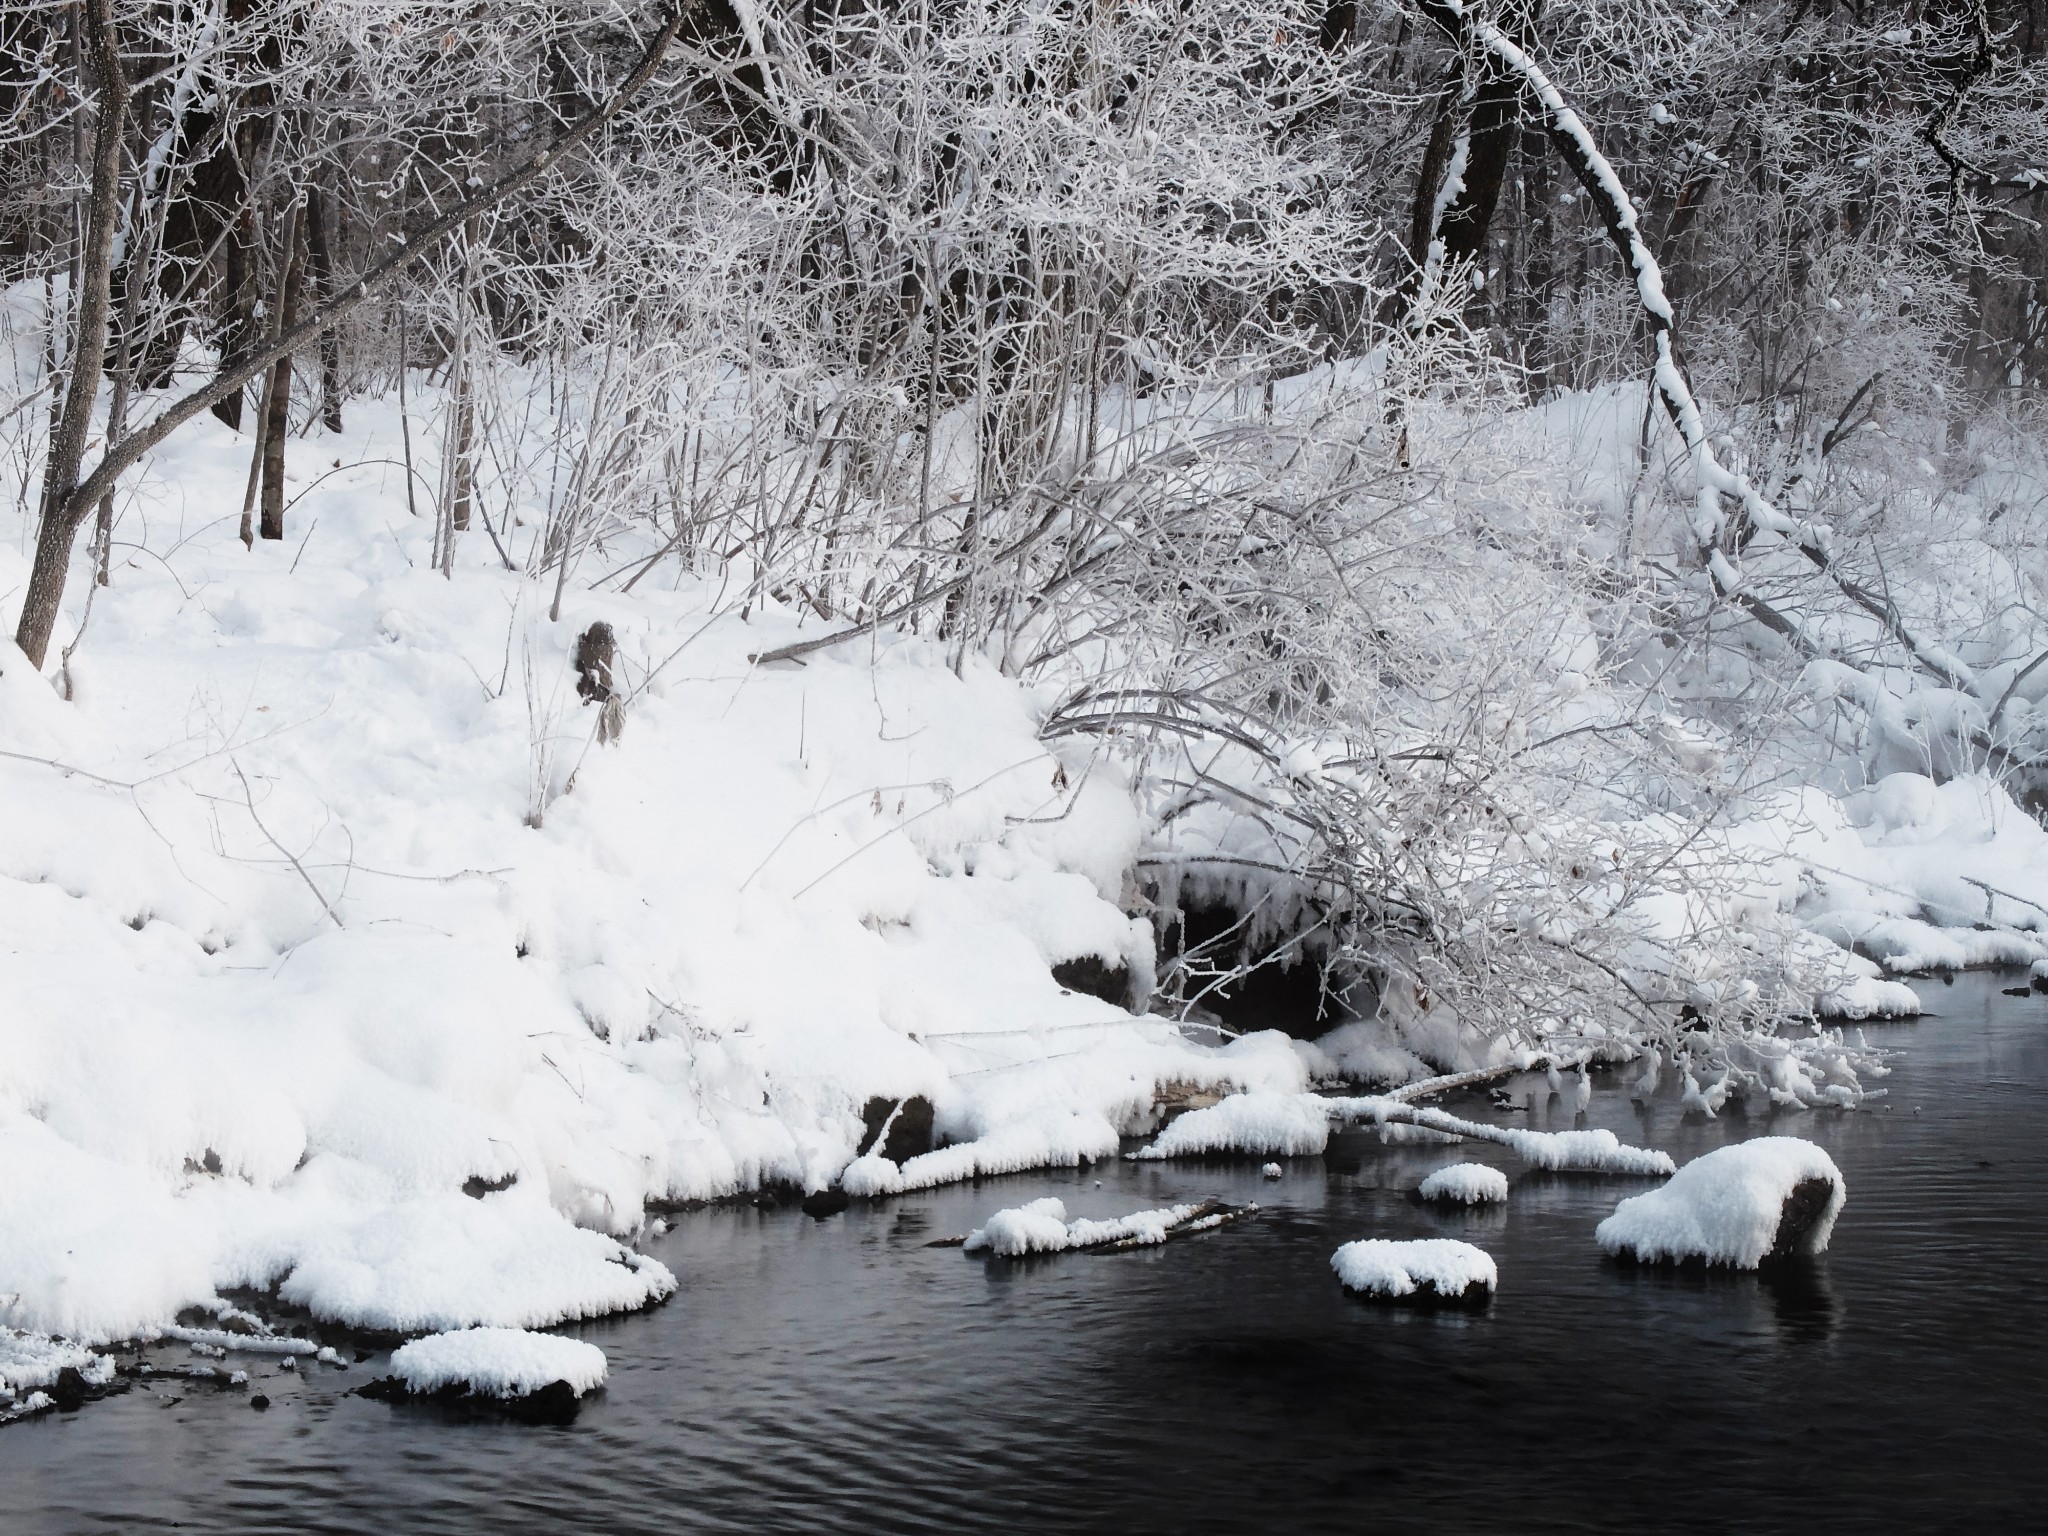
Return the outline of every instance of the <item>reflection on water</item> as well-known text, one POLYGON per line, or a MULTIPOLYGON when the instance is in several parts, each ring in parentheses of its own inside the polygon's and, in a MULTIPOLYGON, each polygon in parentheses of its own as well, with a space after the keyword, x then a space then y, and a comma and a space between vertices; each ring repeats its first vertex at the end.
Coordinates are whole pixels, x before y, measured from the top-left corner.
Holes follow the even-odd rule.
MULTIPOLYGON (((2048 1178, 2048 1000, 2001 998, 1996 977, 1928 990, 1943 1016, 1869 1033, 1904 1050, 1884 1109, 1681 1121, 1674 1101, 1639 1110, 1610 1088, 1596 1094, 1590 1122, 1686 1158, 1729 1140, 1777 1132, 1821 1140, 1847 1173, 1851 1198, 1825 1260, 1758 1276, 1613 1265, 1597 1252, 1591 1229, 1638 1182, 1523 1171, 1494 1148, 1386 1148, 1356 1133, 1269 1185, 1251 1165, 1120 1165, 998 1180, 865 1206, 817 1223, 791 1209, 699 1211, 653 1247, 684 1282, 678 1299, 655 1313, 580 1327, 611 1356, 612 1385, 565 1430, 460 1421, 346 1395, 380 1368, 258 1382, 276 1405, 259 1415, 238 1398, 130 1396, 0 1433, 0 1529, 10 1536, 107 1530, 496 1532, 635 1531, 1828 1531, 2034 1528, 2047 1483, 2040 1453, 2048 1178), (923 1244, 1044 1192, 1088 1216, 1213 1194, 1267 1206, 1252 1223, 1148 1252, 989 1262, 923 1244), (1339 1243, 1362 1236, 1464 1236, 1496 1255, 1503 1288, 1482 1313, 1381 1308, 1343 1295, 1328 1266, 1339 1243), (1475 1157, 1499 1162, 1514 1182, 1506 1208, 1443 1212, 1410 1204, 1406 1193, 1434 1166, 1475 1157)), ((1502 1115, 1475 1094, 1460 1112, 1558 1128, 1563 1106, 1502 1115)))

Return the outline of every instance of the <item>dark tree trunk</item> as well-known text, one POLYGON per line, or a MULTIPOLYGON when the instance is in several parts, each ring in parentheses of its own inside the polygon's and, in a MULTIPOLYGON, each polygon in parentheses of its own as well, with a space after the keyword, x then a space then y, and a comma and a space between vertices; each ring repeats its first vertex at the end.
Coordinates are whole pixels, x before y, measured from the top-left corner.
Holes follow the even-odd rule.
POLYGON ((95 133, 68 372, 62 407, 47 458, 36 549, 22 610, 19 638, 32 666, 41 668, 61 600, 74 538, 94 500, 75 495, 106 351, 111 289, 112 251, 120 210, 120 181, 128 92, 110 0, 85 0, 78 14, 83 33, 82 65, 96 100, 95 133))
MULTIPOLYGON (((289 424, 292 360, 288 352, 274 364, 266 391, 263 424, 260 536, 268 541, 283 539, 285 447, 289 424)), ((280 335, 296 323, 305 265, 298 235, 301 220, 288 217, 278 259, 283 270, 275 335, 280 335)))
MULTIPOLYGON (((324 304, 333 297, 333 248, 338 232, 334 228, 335 214, 326 195, 316 187, 309 190, 306 209, 307 248, 314 305, 324 304)), ((331 329, 323 334, 320 345, 321 367, 320 418, 327 431, 338 433, 343 430, 339 332, 331 329)))

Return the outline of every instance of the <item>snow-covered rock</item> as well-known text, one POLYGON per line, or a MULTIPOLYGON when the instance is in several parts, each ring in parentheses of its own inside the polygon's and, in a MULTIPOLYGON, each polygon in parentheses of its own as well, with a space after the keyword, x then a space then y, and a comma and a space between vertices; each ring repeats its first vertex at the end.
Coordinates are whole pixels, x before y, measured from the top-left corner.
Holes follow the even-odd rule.
POLYGON ((432 1335, 408 1342, 393 1353, 390 1364, 393 1376, 415 1395, 427 1395, 453 1388, 478 1396, 507 1399, 529 1396, 561 1381, 578 1398, 604 1384, 608 1371, 603 1350, 587 1342, 519 1329, 478 1328, 432 1335))
POLYGON ((1471 1204, 1505 1201, 1508 1196, 1508 1180, 1501 1171, 1488 1165, 1468 1162, 1454 1164, 1438 1169, 1423 1180, 1416 1191, 1424 1201, 1471 1204))
POLYGON ((10 1401, 54 1384, 65 1369, 76 1370, 88 1385, 102 1386, 113 1378, 113 1360, 78 1344, 65 1340, 0 1327, 0 1398, 10 1401))
POLYGON ((1395 1300, 1422 1292, 1447 1300, 1490 1294, 1497 1288, 1497 1267, 1492 1257, 1477 1246, 1450 1239, 1383 1240, 1370 1239, 1346 1243, 1333 1254, 1332 1266, 1344 1286, 1351 1291, 1395 1300))
POLYGON ((1765 1137, 1718 1149, 1689 1162, 1662 1188, 1623 1200, 1596 1231, 1596 1239, 1609 1255, 1633 1257, 1644 1262, 1697 1260, 1752 1270, 1766 1258, 1817 1254, 1825 1250, 1846 1197, 1846 1181, 1824 1150, 1800 1138, 1765 1137))

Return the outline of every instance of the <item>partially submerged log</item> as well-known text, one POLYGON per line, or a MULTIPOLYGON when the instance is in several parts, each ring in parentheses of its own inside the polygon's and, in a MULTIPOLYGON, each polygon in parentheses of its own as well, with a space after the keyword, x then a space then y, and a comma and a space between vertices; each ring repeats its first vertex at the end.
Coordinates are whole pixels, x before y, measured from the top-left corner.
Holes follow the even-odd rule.
POLYGON ((1007 1257, 1070 1251, 1118 1252, 1161 1245, 1175 1239, 1214 1230, 1258 1212, 1257 1204, 1236 1206, 1214 1197, 1195 1204, 1141 1211, 1118 1219, 1066 1221, 1064 1203, 1049 1197, 998 1213, 976 1232, 931 1240, 924 1247, 966 1247, 1007 1257))

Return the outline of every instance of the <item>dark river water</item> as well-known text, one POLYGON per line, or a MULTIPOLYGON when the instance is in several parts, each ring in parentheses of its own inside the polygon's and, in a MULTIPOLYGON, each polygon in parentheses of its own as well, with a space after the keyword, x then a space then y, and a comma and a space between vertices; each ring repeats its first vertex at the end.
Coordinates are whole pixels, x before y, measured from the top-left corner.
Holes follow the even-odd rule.
MULTIPOLYGON (((382 1362, 298 1378, 247 1362, 275 1406, 257 1414, 240 1393, 130 1394, 0 1431, 0 1531, 7 1536, 177 1528, 224 1532, 1678 1531, 2048 1531, 2048 1208, 2048 997, 2003 997, 1999 977, 1924 987, 1933 1016, 1868 1034, 1898 1052, 1888 1098, 1863 1111, 1681 1120, 1674 1100, 1640 1112, 1614 1087, 1596 1093, 1591 1122, 1684 1159, 1724 1142, 1774 1132, 1820 1141, 1843 1168, 1851 1192, 1830 1253, 1809 1271, 1772 1277, 1621 1268, 1599 1254, 1592 1228, 1639 1181, 1529 1173, 1491 1147, 1394 1149, 1349 1136, 1269 1184, 1254 1165, 1130 1164, 1013 1177, 898 1199, 816 1222, 792 1209, 705 1209, 650 1246, 682 1280, 665 1308, 572 1330, 608 1351, 611 1381, 570 1427, 530 1428, 349 1396, 382 1362), (999 1261, 923 1244, 1047 1192, 1098 1216, 1214 1194, 1266 1207, 1250 1222, 1150 1251, 999 1261), (1480 1314, 1382 1308, 1344 1295, 1328 1265, 1339 1243, 1365 1235, 1466 1237, 1497 1257, 1501 1290, 1480 1314), (1433 1166, 1471 1156, 1498 1162, 1515 1182, 1505 1210, 1439 1216, 1404 1198, 1433 1166)), ((1476 1093, 1447 1106, 1501 1120, 1476 1093)))

